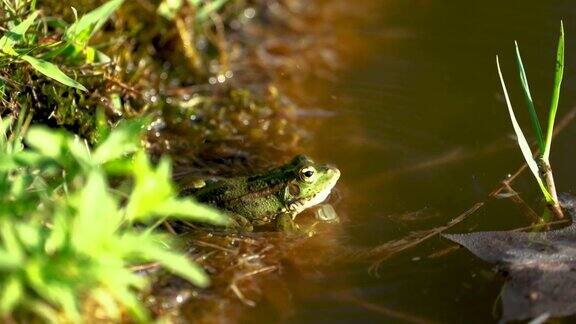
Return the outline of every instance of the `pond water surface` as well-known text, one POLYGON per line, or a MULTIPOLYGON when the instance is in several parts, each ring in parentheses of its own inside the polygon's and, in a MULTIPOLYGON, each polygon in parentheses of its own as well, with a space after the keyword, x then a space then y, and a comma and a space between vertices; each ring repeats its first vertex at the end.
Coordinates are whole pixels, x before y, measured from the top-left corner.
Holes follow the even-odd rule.
MULTIPOLYGON (((565 81, 560 104, 559 120, 576 106, 576 6, 573 1, 459 1, 403 0, 377 2, 371 16, 349 31, 355 41, 363 44, 364 49, 350 59, 352 63, 338 75, 338 81, 317 84, 316 106, 335 113, 323 121, 311 144, 314 157, 335 163, 342 171, 337 210, 344 219, 337 245, 344 250, 367 250, 384 243, 404 238, 414 231, 428 230, 445 224, 481 201, 510 173, 523 164, 521 155, 515 144, 497 76, 494 55, 499 54, 522 124, 529 127, 519 89, 513 54, 513 40, 519 40, 535 101, 543 115, 550 96, 555 50, 560 20, 564 18, 567 44, 565 81)), ((500 311, 499 294, 504 280, 493 271, 493 266, 481 261, 437 235, 384 260, 376 271, 368 271, 377 255, 329 265, 318 274, 294 282, 291 298, 296 307, 287 319, 291 322, 496 322, 500 311)), ((531 221, 524 211, 509 199, 492 199, 484 206, 448 231, 452 233, 476 230, 505 230, 530 225, 531 221)), ((559 191, 575 191, 576 175, 574 168, 576 126, 567 126, 556 139, 551 154, 559 191)), ((525 172, 514 183, 513 187, 538 215, 545 210, 533 179, 525 172)), ((251 313, 250 319, 261 321, 281 319, 278 314, 264 305, 251 313)))

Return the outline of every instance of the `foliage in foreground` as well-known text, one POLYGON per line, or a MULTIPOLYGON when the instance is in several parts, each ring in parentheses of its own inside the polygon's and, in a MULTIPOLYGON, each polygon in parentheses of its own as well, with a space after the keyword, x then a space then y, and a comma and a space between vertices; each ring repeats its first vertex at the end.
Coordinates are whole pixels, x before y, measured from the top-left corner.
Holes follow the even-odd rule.
POLYGON ((560 33, 558 43, 555 68, 555 75, 548 117, 547 129, 545 140, 544 138, 531 95, 527 78, 517 43, 516 44, 516 61, 518 66, 520 79, 525 100, 532 124, 533 129, 536 135, 539 151, 538 155, 534 158, 529 145, 516 119, 502 74, 499 61, 497 56, 497 67, 506 102, 511 120, 521 151, 541 190, 547 202, 556 208, 557 211, 561 213, 558 204, 558 200, 549 159, 556 113, 557 111, 564 68, 564 32, 563 25, 561 22, 560 33))
POLYGON ((209 281, 203 271, 183 255, 170 250, 168 237, 156 232, 155 227, 168 217, 222 224, 226 221, 217 211, 188 199, 178 198, 171 180, 170 162, 164 158, 155 169, 139 146, 141 123, 126 123, 109 133, 98 147, 91 151, 85 142, 67 133, 36 126, 23 135, 27 122, 22 117, 16 124, 5 118, 0 124, 0 311, 3 316, 18 319, 39 316, 48 321, 64 321, 78 322, 92 307, 112 319, 119 318, 126 308, 134 318, 145 320, 148 314, 136 297, 136 292, 146 287, 147 278, 131 271, 130 267, 147 262, 157 262, 165 268, 201 287, 206 286, 209 281), (111 181, 118 185, 110 186, 111 181))

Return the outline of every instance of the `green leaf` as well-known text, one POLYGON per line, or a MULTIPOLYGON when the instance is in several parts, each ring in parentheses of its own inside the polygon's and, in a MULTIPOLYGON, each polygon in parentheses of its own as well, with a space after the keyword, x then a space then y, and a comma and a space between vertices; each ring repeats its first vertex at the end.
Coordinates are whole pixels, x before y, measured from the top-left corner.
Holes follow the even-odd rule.
POLYGON ((64 247, 67 241, 70 230, 69 229, 70 226, 68 221, 67 221, 70 217, 61 211, 57 211, 55 214, 51 230, 49 235, 44 245, 44 252, 50 255, 64 247))
POLYGON ((19 223, 15 228, 19 239, 24 246, 29 250, 33 250, 40 244, 41 236, 40 238, 41 232, 40 234, 41 225, 39 224, 19 223))
POLYGON ((15 44, 23 40, 26 32, 34 22, 39 13, 37 10, 28 16, 25 20, 8 31, 7 34, 0 38, 0 51, 13 56, 18 55, 13 48, 15 44))
POLYGON ((147 311, 142 305, 138 299, 132 292, 131 290, 124 288, 124 286, 120 286, 112 290, 112 292, 116 298, 125 307, 126 307, 139 322, 143 323, 147 322, 149 316, 147 311))
POLYGON ((68 28, 65 35, 67 40, 75 43, 85 47, 91 36, 101 28, 103 24, 107 21, 111 14, 119 8, 123 4, 124 0, 111 0, 86 14, 68 28))
POLYGON ((6 279, 4 284, 0 293, 0 314, 5 315, 10 313, 21 300, 24 294, 22 283, 17 275, 11 275, 6 279))
POLYGON ((181 8, 183 4, 183 0, 165 0, 158 6, 157 13, 165 18, 170 20, 174 18, 179 9, 181 8))
POLYGON ((71 87, 79 89, 83 91, 88 91, 83 85, 76 81, 72 79, 62 72, 57 66, 52 63, 39 59, 33 57, 28 55, 24 55, 20 58, 27 62, 37 71, 42 74, 63 84, 71 87))
POLYGON ((2 248, 0 248, 0 270, 12 270, 16 269, 21 266, 22 262, 22 258, 17 255, 19 254, 11 253, 10 253, 2 248))
POLYGON ((163 203, 174 195, 174 189, 172 184, 170 164, 168 160, 162 159, 158 167, 155 171, 149 162, 148 158, 144 152, 138 152, 134 160, 134 165, 133 172, 135 179, 135 185, 126 208, 126 217, 130 222, 137 221, 144 221, 152 217, 158 205, 163 203))
POLYGON ((116 322, 120 319, 121 312, 113 296, 104 289, 94 289, 91 294, 92 298, 94 299, 110 318, 116 322))
POLYGON ((536 162, 533 157, 532 152, 526 139, 516 119, 509 97, 508 93, 503 76, 501 70, 499 60, 497 55, 496 57, 497 67, 506 102, 513 127, 516 134, 517 140, 522 153, 525 160, 528 166, 535 178, 543 193, 545 197, 547 202, 554 202, 552 197, 544 185, 543 181, 540 177, 538 167, 536 162))
POLYGON ((554 125, 559 101, 561 86, 563 78, 564 68, 564 50, 565 46, 564 37, 564 28, 561 20, 560 33, 558 43, 556 59, 555 70, 555 75, 552 95, 549 114, 548 123, 547 134, 546 138, 545 149, 542 155, 543 161, 549 162, 549 157, 550 153, 553 134, 554 125))
POLYGON ((93 163, 89 147, 85 140, 81 139, 78 136, 73 138, 69 138, 66 142, 67 147, 70 153, 76 160, 80 165, 88 169, 93 168, 93 163))
POLYGON ((194 221, 203 222, 219 225, 227 225, 229 222, 228 218, 216 209, 212 207, 205 205, 195 201, 191 198, 181 199, 172 198, 157 207, 154 211, 155 214, 169 217, 171 216, 180 219, 189 219, 194 221))
POLYGON ((200 24, 204 23, 207 18, 211 15, 219 10, 228 0, 214 0, 209 2, 199 9, 196 15, 196 21, 199 25, 200 24))
POLYGON ((7 132, 8 128, 9 129, 13 122, 13 117, 11 116, 6 117, 8 118, 4 118, 0 117, 0 143, 4 144, 8 141, 7 132))
POLYGON ((98 171, 93 171, 88 175, 88 179, 85 185, 79 193, 78 199, 76 204, 77 210, 77 216, 74 220, 71 231, 72 235, 72 244, 76 249, 89 255, 99 253, 99 249, 104 246, 112 238, 121 220, 118 214, 116 201, 113 198, 107 191, 108 186, 103 175, 98 171))
POLYGON ((98 147, 93 154, 93 160, 98 164, 103 164, 134 152, 140 147, 140 136, 143 132, 143 122, 141 121, 122 122, 98 147))
POLYGON ((201 267, 191 261, 183 255, 165 249, 158 243, 154 243, 153 236, 142 236, 142 244, 133 244, 134 251, 139 254, 148 261, 155 261, 160 263, 165 268, 171 272, 180 276, 194 284, 200 287, 207 287, 210 283, 209 278, 201 267))
POLYGON ((528 82, 525 70, 523 64, 518 44, 519 43, 515 42, 516 56, 516 60, 519 71, 519 74, 522 87, 524 93, 524 97, 527 105, 533 129, 535 133, 537 139, 540 152, 544 152, 544 140, 542 130, 538 119, 533 100, 531 96, 528 82))
POLYGON ((28 144, 29 145, 34 148, 40 153, 47 157, 56 159, 60 157, 63 153, 65 138, 61 133, 50 130, 48 128, 41 126, 35 126, 28 131, 25 139, 28 144))
POLYGON ((77 303, 80 296, 76 296, 74 291, 72 287, 65 285, 58 284, 57 286, 56 284, 49 287, 51 298, 54 302, 58 304, 64 311, 65 316, 73 323, 79 323, 81 318, 77 303))
POLYGON ((46 323, 57 323, 61 322, 60 316, 57 311, 48 304, 44 302, 34 300, 30 301, 25 300, 24 303, 27 307, 25 307, 34 313, 41 318, 45 320, 46 323))
POLYGON ((8 220, 2 220, 0 223, 0 237, 2 241, 6 254, 3 256, 0 255, 0 259, 3 259, 0 263, 1 264, 3 260, 6 266, 10 266, 10 264, 20 264, 25 257, 25 252, 18 239, 16 235, 13 223, 8 220))

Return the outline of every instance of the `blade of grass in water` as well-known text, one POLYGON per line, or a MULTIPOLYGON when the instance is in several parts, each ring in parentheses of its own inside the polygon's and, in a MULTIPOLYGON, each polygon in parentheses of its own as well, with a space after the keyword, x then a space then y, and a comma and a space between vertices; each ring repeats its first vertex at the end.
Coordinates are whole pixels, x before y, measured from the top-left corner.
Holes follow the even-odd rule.
POLYGON ((544 161, 548 162, 550 153, 551 145, 553 134, 554 123, 559 101, 560 92, 564 69, 564 31, 563 24, 561 21, 560 34, 558 44, 555 68, 555 75, 550 109, 548 123, 547 134, 546 138, 545 149, 542 156, 544 161))
POLYGON ((542 131, 534 105, 534 103, 530 91, 526 73, 523 64, 518 44, 519 43, 515 42, 516 56, 516 60, 519 71, 519 74, 526 104, 528 108, 533 129, 535 133, 540 151, 540 152, 544 152, 544 140, 542 131))
POLYGON ((516 119, 509 97, 508 93, 502 73, 498 57, 497 55, 496 59, 497 67, 508 110, 514 130, 515 131, 519 146, 526 162, 529 168, 533 174, 544 195, 547 202, 551 203, 554 201, 552 197, 546 188, 542 180, 539 175, 539 170, 536 162, 533 157, 531 150, 527 141, 516 119))

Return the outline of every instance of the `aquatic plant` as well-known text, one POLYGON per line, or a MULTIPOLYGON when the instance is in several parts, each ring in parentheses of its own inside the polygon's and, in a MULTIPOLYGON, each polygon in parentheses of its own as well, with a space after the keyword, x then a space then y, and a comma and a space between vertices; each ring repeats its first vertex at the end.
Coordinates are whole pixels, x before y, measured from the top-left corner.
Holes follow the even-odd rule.
POLYGON ((527 76, 522 61, 518 45, 515 41, 516 49, 516 60, 519 71, 519 75, 527 108, 529 112, 533 130, 536 135, 539 150, 536 156, 534 156, 518 122, 517 122, 501 70, 498 55, 496 58, 497 67, 506 102, 513 127, 516 134, 519 146, 528 166, 535 178, 548 204, 552 206, 557 215, 562 215, 559 205, 552 171, 549 159, 552 141, 555 118, 558 106, 561 86, 564 68, 564 30, 562 22, 561 22, 559 39, 557 49, 553 90, 548 115, 548 119, 546 133, 546 137, 543 135, 529 87, 527 76))
POLYGON ((148 277, 135 273, 130 267, 144 263, 153 262, 201 287, 208 286, 209 280, 201 268, 171 246, 172 239, 156 230, 157 226, 170 217, 216 224, 225 224, 226 220, 220 213, 189 198, 179 198, 172 182, 170 162, 164 158, 156 167, 152 166, 139 144, 144 123, 136 121, 122 123, 106 135, 97 147, 90 149, 85 141, 64 131, 50 130, 42 126, 33 126, 26 132, 30 118, 21 117, 16 123, 10 118, 0 120, 0 317, 24 320, 30 316, 38 316, 50 322, 70 321, 75 322, 96 312, 110 319, 118 319, 126 309, 137 320, 147 319, 147 312, 135 295, 147 286, 148 277))

